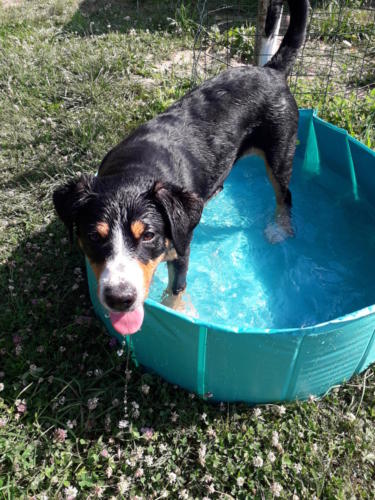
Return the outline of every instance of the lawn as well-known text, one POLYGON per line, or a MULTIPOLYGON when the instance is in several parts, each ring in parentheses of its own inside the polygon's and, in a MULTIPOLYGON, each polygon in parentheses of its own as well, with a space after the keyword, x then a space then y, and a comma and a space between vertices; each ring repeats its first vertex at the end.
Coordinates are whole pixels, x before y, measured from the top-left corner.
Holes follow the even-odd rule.
MULTIPOLYGON (((158 113, 191 87, 191 60, 194 32, 186 18, 193 4, 155 1, 125 1, 99 2, 70 0, 4 1, 0 11, 0 164, 1 168, 0 225, 0 498, 220 498, 375 498, 375 380, 374 367, 319 400, 253 408, 240 404, 211 404, 130 364, 126 372, 126 356, 97 320, 90 305, 82 255, 75 247, 71 251, 64 227, 56 218, 50 198, 54 188, 73 174, 95 171, 106 152, 134 127, 158 113), (124 390, 128 379, 128 425, 124 420, 124 390)), ((350 98, 338 104, 332 99, 323 112, 341 127, 350 122, 353 134, 373 147, 375 106, 370 89, 366 87, 357 107, 358 117, 352 121, 350 98)), ((300 104, 316 105, 308 81, 300 81, 307 89, 300 104)))

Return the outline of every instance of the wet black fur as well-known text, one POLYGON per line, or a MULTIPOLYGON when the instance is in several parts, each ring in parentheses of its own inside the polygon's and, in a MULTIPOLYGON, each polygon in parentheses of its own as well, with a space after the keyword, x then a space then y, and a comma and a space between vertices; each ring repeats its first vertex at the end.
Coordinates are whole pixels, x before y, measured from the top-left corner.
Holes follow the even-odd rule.
MULTIPOLYGON (((287 213, 291 205, 291 195, 288 187, 291 175, 298 123, 298 108, 286 82, 286 77, 304 38, 308 5, 307 0, 288 0, 291 16, 290 26, 279 50, 265 67, 242 67, 230 69, 204 83, 190 92, 160 115, 138 128, 107 154, 100 165, 98 177, 86 176, 71 182, 54 192, 54 202, 59 215, 71 232, 75 224, 85 252, 94 262, 103 262, 111 252, 110 236, 104 240, 95 233, 95 224, 100 221, 107 221, 112 229, 120 221, 130 249, 143 263, 160 255, 166 250, 165 239, 171 239, 179 257, 170 264, 174 269, 173 293, 177 294, 185 288, 192 231, 199 222, 204 204, 221 189, 235 161, 253 147, 262 150, 278 186, 278 204, 284 205, 287 213), (135 220, 145 221, 148 231, 155 235, 151 242, 134 241, 129 225, 135 220)), ((270 33, 280 1, 271 0, 266 29, 270 33)))

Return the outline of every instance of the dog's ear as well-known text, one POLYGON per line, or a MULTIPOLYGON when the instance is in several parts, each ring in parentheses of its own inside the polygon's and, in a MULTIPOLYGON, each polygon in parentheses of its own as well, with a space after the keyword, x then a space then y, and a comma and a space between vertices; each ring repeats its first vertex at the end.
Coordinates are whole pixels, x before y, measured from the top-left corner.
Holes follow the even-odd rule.
POLYGON ((191 240, 193 230, 199 222, 201 217, 204 205, 203 199, 196 194, 183 189, 170 183, 166 183, 156 182, 153 189, 155 198, 157 202, 161 207, 169 222, 172 239, 175 248, 178 254, 184 256, 191 240))
POLYGON ((73 228, 78 211, 88 199, 91 193, 95 177, 90 175, 83 175, 78 178, 70 181, 64 185, 56 189, 53 194, 53 201, 57 214, 68 229, 70 242, 73 242, 73 228))

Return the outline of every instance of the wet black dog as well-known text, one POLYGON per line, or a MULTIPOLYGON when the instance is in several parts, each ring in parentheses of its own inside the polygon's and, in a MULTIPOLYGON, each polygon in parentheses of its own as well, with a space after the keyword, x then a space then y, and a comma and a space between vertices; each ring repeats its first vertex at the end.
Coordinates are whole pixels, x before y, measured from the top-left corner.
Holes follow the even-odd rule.
MULTIPOLYGON (((54 194, 54 203, 58 214, 69 229, 71 237, 75 225, 81 248, 89 259, 98 279, 98 295, 102 304, 109 310, 113 325, 122 334, 132 333, 140 328, 143 318, 143 306, 155 268, 163 260, 168 260, 169 280, 169 292, 173 302, 185 288, 192 232, 198 223, 205 203, 220 190, 235 161, 245 155, 255 151, 264 157, 267 172, 275 192, 277 209, 277 220, 286 235, 293 233, 290 217, 291 195, 288 187, 291 176, 298 122, 298 109, 285 81, 304 38, 308 7, 307 0, 288 0, 290 11, 290 25, 278 51, 263 68, 246 66, 230 69, 190 92, 160 115, 140 127, 107 154, 101 164, 98 176, 83 176, 56 190, 54 194)), ((271 0, 266 23, 266 35, 271 34, 282 0, 271 0)))

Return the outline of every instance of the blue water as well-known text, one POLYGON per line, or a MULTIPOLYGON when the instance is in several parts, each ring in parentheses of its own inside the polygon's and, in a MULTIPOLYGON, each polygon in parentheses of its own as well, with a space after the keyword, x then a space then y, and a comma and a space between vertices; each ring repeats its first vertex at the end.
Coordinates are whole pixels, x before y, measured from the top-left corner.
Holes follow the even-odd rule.
MULTIPOLYGON (((266 226, 273 223, 275 203, 273 192, 260 159, 253 157, 238 161, 224 185, 224 190, 206 206, 200 223, 195 231, 191 249, 191 258, 188 275, 187 295, 196 310, 194 314, 203 320, 233 327, 280 328, 301 327, 327 321, 375 303, 375 208, 360 197, 356 201, 349 181, 322 164, 318 175, 305 172, 299 159, 295 159, 291 188, 293 199, 293 224, 296 236, 272 245, 265 236, 266 226)), ((158 267, 149 297, 159 301, 167 283, 166 263, 158 267)))

